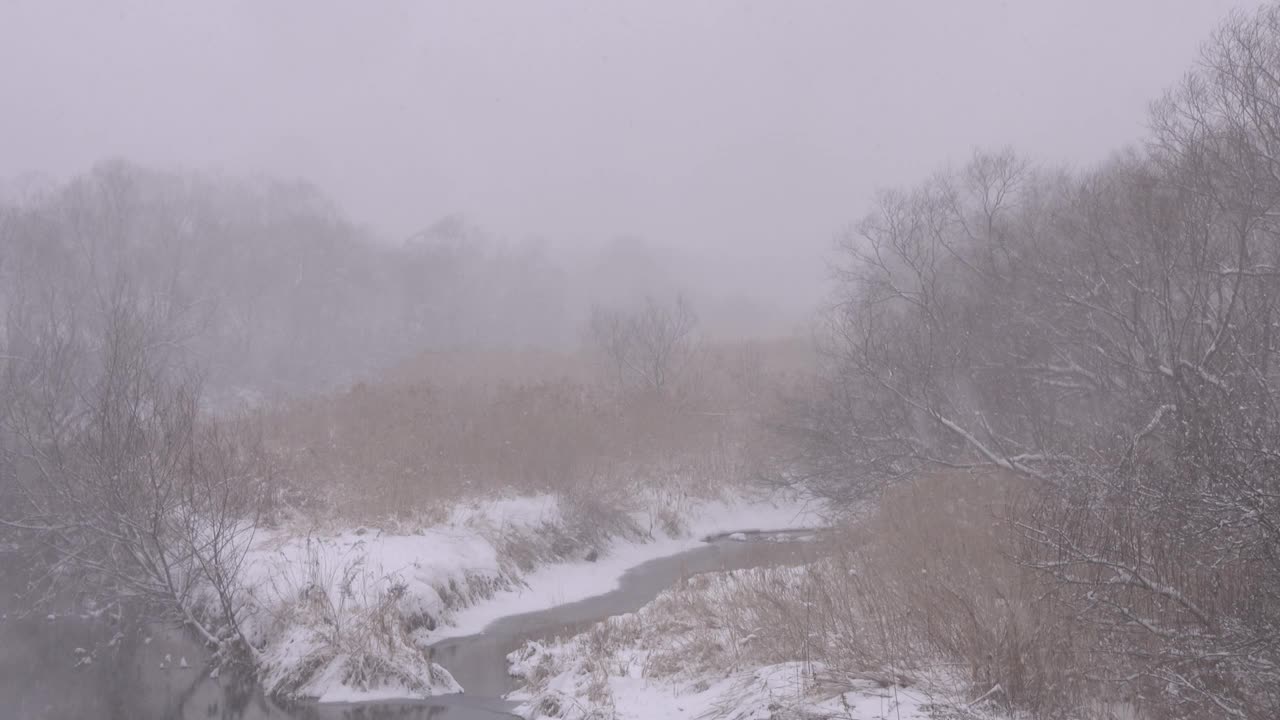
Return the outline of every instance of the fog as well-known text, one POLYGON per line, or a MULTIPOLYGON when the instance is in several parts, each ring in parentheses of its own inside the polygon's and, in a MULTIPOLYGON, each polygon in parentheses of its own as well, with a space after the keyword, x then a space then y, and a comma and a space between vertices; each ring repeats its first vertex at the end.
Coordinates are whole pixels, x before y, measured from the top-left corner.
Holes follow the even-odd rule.
POLYGON ((304 178, 331 195, 354 220, 398 241, 448 215, 461 214, 498 237, 590 248, 624 235, 673 249, 697 267, 697 280, 805 309, 820 297, 824 252, 839 229, 863 213, 874 188, 913 180, 980 147, 1011 145, 1030 157, 1087 166, 1142 135, 1147 104, 1187 68, 1211 26, 1239 1, 1209 0, 996 2, 418 3, 272 3, 18 2, 0 8, 0 91, 6 99, 0 142, 3 172, 65 178, 109 157, 122 157, 144 165, 304 178))
POLYGON ((603 2, 0 1, 0 717, 154 720, 304 718, 971 718, 975 720, 1280 719, 1280 17, 1280 0, 1023 0, 603 2))

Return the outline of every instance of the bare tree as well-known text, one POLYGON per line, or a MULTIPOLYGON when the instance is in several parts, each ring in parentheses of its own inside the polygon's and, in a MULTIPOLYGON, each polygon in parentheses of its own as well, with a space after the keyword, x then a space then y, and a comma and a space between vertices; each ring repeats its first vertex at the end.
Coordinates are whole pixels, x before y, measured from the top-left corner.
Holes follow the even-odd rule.
POLYGON ((1150 147, 1120 155, 1102 169, 1077 176, 1033 170, 1005 153, 978 156, 960 172, 944 173, 912 191, 885 193, 872 214, 840 245, 839 301, 831 311, 827 371, 796 426, 809 447, 801 469, 827 494, 845 501, 932 466, 1018 473, 1040 488, 1035 510, 1008 519, 1022 534, 1015 556, 1053 583, 1046 600, 1095 625, 1101 639, 1088 668, 1080 671, 1168 717, 1271 717, 1280 707, 1280 501, 1277 305, 1280 283, 1280 171, 1275 159, 1280 151, 1280 7, 1232 18, 1206 46, 1201 66, 1155 107, 1150 147))
POLYGON ((632 310, 607 309, 599 306, 593 308, 586 331, 589 344, 601 355, 617 385, 626 388, 640 388, 660 394, 666 391, 686 365, 692 351, 697 318, 688 302, 681 294, 668 306, 648 297, 640 308, 632 310))
POLYGON ((254 656, 242 624, 248 609, 239 603, 239 573, 258 523, 262 496, 269 484, 269 465, 252 432, 202 415, 199 380, 172 361, 172 304, 138 292, 125 276, 117 276, 106 288, 91 322, 78 314, 80 307, 52 291, 32 300, 14 297, 6 328, 5 405, 1 428, 8 441, 4 476, 6 501, 0 509, 0 527, 19 542, 34 565, 33 601, 51 600, 67 587, 109 605, 140 605, 195 630, 224 660, 254 656))

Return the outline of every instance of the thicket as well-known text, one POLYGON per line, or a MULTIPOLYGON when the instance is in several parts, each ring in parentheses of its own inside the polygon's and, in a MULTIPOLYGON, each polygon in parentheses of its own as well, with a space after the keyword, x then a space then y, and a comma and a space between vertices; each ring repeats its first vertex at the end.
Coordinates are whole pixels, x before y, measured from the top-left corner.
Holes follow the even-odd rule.
MULTIPOLYGON (((1228 20, 1205 46, 1199 64, 1152 108, 1150 137, 1092 172, 1038 168, 1010 152, 980 153, 961 169, 940 173, 917 187, 880 194, 874 211, 841 241, 837 302, 830 315, 824 380, 798 411, 795 429, 807 449, 802 474, 828 497, 847 503, 943 468, 950 471, 947 490, 921 500, 934 505, 982 488, 972 478, 1015 476, 1031 495, 1026 503, 997 509, 1002 532, 987 554, 1005 559, 987 573, 994 586, 1007 575, 1036 577, 1035 592, 1003 600, 1002 620, 983 631, 1023 627, 979 674, 1025 708, 1065 710, 1078 695, 1056 702, 1059 690, 1079 680, 1155 717, 1275 717, 1280 711, 1280 433, 1277 299, 1280 287, 1280 9, 1273 6, 1228 20), (1050 684, 1036 666, 999 660, 1004 652, 1048 658, 1059 678, 1050 684)), ((911 604, 923 610, 893 620, 944 649, 951 627, 930 628, 927 609, 956 596, 981 607, 991 591, 968 584, 936 587, 937 597, 911 604)), ((942 655, 972 658, 961 646, 942 655)))

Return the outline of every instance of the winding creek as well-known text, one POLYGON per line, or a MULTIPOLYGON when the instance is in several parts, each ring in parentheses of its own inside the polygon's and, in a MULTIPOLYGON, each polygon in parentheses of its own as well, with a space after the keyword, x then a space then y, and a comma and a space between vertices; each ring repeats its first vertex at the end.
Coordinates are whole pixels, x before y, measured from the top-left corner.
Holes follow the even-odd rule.
POLYGON ((509 717, 512 705, 501 698, 517 686, 507 672, 506 655, 529 640, 574 634, 607 617, 635 611, 683 577, 702 572, 799 563, 812 559, 816 549, 809 531, 784 531, 775 533, 738 533, 715 536, 696 549, 644 563, 626 572, 615 590, 589 599, 498 620, 477 635, 447 639, 432 646, 433 659, 448 669, 467 692, 422 700, 346 705, 305 705, 283 708, 268 700, 255 685, 197 669, 204 665, 202 648, 174 632, 146 638, 135 632, 119 638, 120 648, 113 659, 74 666, 85 653, 76 651, 109 641, 112 632, 83 621, 0 620, 0 698, 4 699, 3 716, 23 720, 66 718, 116 718, 132 720, 172 720, 202 718, 229 720, 295 719, 306 720, 420 719, 446 720, 509 717))

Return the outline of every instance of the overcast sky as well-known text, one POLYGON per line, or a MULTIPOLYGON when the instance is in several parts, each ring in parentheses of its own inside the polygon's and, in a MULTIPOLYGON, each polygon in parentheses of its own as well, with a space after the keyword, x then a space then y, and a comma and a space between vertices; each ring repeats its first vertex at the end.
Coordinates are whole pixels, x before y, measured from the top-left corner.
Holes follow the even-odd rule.
POLYGON ((1147 103, 1185 71, 1215 23, 1233 8, 1257 4, 1232 0, 989 0, 794 2, 303 2, 64 2, 5 0, 0 4, 0 160, 5 176, 33 170, 61 179, 112 155, 156 165, 305 177, 327 190, 356 219, 398 239, 454 211, 504 236, 581 243, 630 234, 699 252, 730 250, 738 265, 803 277, 838 230, 860 214, 875 187, 916 180, 944 163, 962 161, 974 146, 1010 145, 1036 158, 1087 165, 1142 135, 1147 103))

